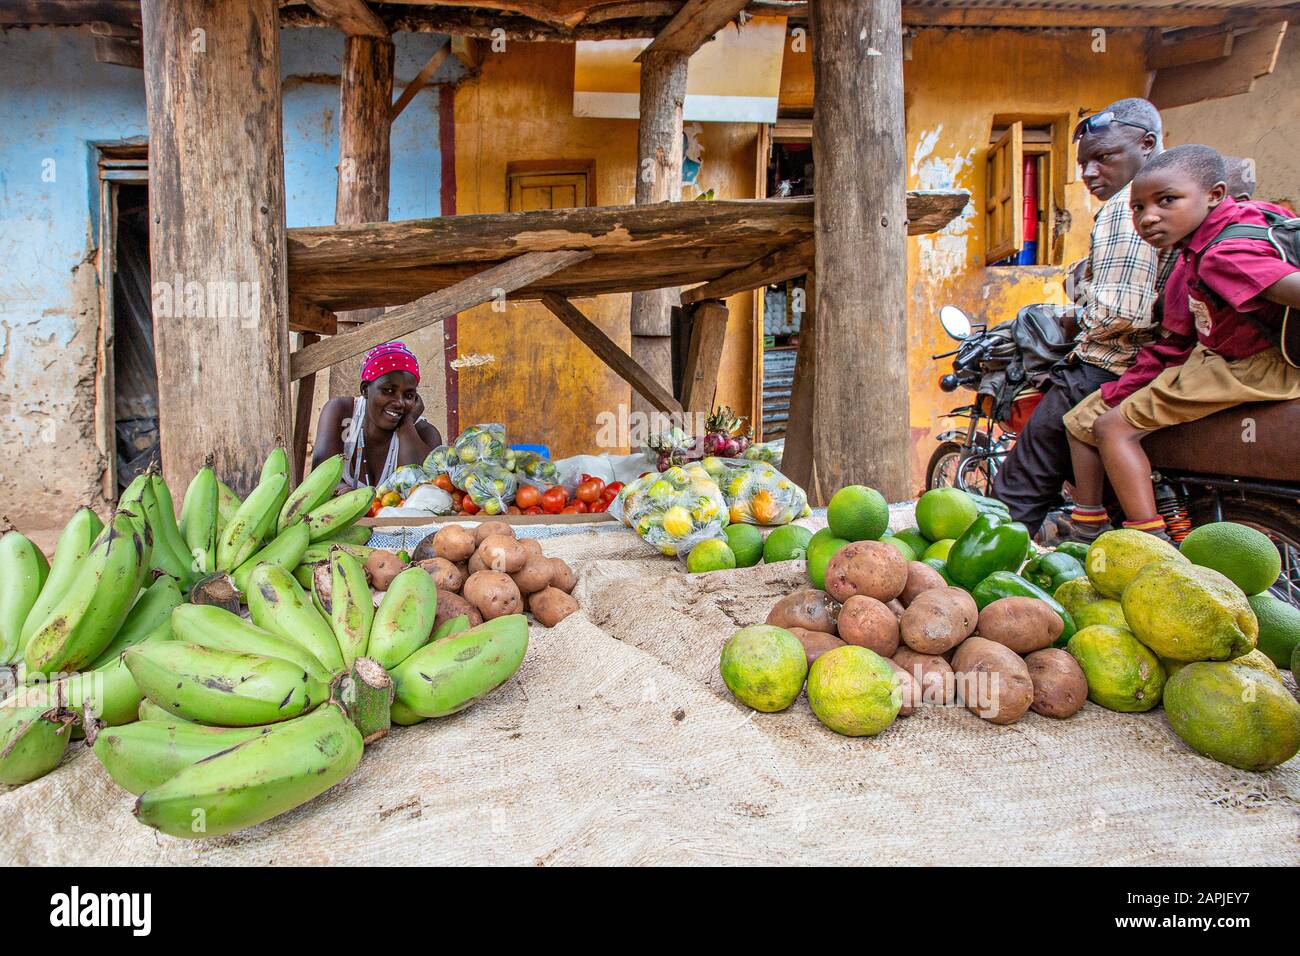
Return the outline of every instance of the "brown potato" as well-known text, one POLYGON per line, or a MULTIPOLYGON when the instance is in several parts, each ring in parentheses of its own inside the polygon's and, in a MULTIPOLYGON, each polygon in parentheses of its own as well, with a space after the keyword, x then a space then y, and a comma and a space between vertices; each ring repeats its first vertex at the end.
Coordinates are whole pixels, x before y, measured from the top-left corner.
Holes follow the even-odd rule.
POLYGON ((866 595, 854 595, 844 602, 839 612, 837 622, 837 632, 840 639, 847 643, 865 647, 886 658, 892 657, 899 647, 899 622, 887 605, 866 595))
POLYGON ((468 559, 467 566, 468 576, 488 569, 479 553, 476 550, 472 556, 468 559))
POLYGON ((897 598, 907 583, 907 562, 897 548, 879 541, 862 541, 845 545, 831 558, 825 573, 826 591, 835 599, 842 602, 856 594, 862 594, 886 602, 897 598))
POLYGON ((475 547, 481 546, 485 539, 493 535, 500 535, 514 539, 515 533, 513 527, 506 522, 498 521, 486 521, 477 525, 473 532, 475 547))
POLYGON ((924 703, 921 687, 909 672, 892 659, 886 658, 899 678, 902 704, 898 713, 899 718, 909 716, 924 703))
POLYGON ((825 592, 811 588, 803 588, 781 599, 769 613, 765 623, 784 628, 797 627, 837 635, 836 619, 840 610, 839 603, 831 599, 825 592))
POLYGON ((1006 646, 1021 655, 1047 648, 1059 638, 1065 623, 1045 602, 1037 598, 1024 596, 1012 596, 999 599, 985 606, 978 616, 978 632, 980 636, 1006 646))
POLYGON ((521 570, 527 561, 528 552, 513 536, 499 535, 489 535, 482 540, 477 551, 486 569, 510 574, 521 570))
POLYGON ((1032 710, 1044 716, 1061 719, 1070 717, 1082 708, 1088 693, 1087 679, 1074 657, 1061 648, 1048 648, 1029 654, 1025 660, 1033 686, 1032 710))
POLYGON ((908 647, 923 654, 943 654, 964 641, 975 629, 978 618, 978 609, 972 597, 960 588, 946 587, 921 592, 905 611, 900 621, 900 636, 908 647))
POLYGON ((895 615, 896 619, 901 619, 905 607, 900 600, 896 598, 886 603, 886 605, 891 611, 895 615))
POLYGON ((550 586, 552 575, 552 567, 550 559, 543 556, 530 553, 523 568, 510 575, 523 594, 531 594, 541 591, 550 586))
POLYGON ((457 565, 443 558, 437 557, 418 562, 418 566, 425 570, 433 578, 438 589, 454 592, 459 592, 463 586, 466 576, 457 565))
POLYGON ((530 610, 538 622, 549 628, 554 626, 580 608, 577 602, 570 594, 553 587, 548 587, 529 596, 528 602, 530 610))
POLYGON ((1028 710, 1034 698, 1034 686, 1025 661, 1007 646, 980 637, 971 637, 958 646, 952 665, 957 677, 958 701, 974 714, 995 724, 1002 725, 1014 723, 1028 710))
POLYGON ((453 562, 465 561, 473 554, 476 548, 473 532, 463 526, 455 524, 449 524, 442 528, 434 535, 433 548, 434 555, 453 562))
POLYGON ((548 558, 552 573, 550 586, 554 587, 570 594, 576 585, 576 577, 572 569, 566 562, 559 558, 552 557, 548 558))
POLYGON ((845 642, 830 634, 820 631, 811 630, 796 626, 785 628, 795 635, 803 646, 806 654, 809 666, 822 654, 837 647, 844 646, 845 642))
POLYGON ((437 536, 437 532, 431 532, 422 539, 411 552, 412 563, 419 563, 431 559, 438 555, 433 545, 437 536))
POLYGON ((368 555, 363 568, 371 585, 377 591, 386 591, 393 579, 408 566, 399 559, 395 553, 383 550, 375 550, 368 555))
POLYGON ((489 570, 483 570, 470 575, 466 581, 463 590, 464 597, 479 610, 485 620, 491 620, 501 616, 522 612, 522 598, 518 588, 510 577, 506 573, 489 570))
POLYGON ((534 555, 540 557, 545 557, 544 552, 539 541, 533 538, 518 539, 520 544, 530 555, 534 555))
POLYGON ((892 659, 894 663, 902 667, 919 683, 923 702, 928 705, 948 705, 955 701, 955 677, 952 667, 942 656, 921 654, 905 646, 899 648, 892 659))
POLYGON ((483 616, 476 607, 462 596, 453 592, 444 590, 437 590, 437 604, 435 614, 435 630, 446 621, 464 614, 468 617, 471 627, 483 623, 483 616))
POLYGON ((937 570, 919 561, 912 561, 907 563, 907 580, 904 588, 898 598, 904 607, 912 603, 916 596, 926 590, 948 587, 947 583, 937 570))

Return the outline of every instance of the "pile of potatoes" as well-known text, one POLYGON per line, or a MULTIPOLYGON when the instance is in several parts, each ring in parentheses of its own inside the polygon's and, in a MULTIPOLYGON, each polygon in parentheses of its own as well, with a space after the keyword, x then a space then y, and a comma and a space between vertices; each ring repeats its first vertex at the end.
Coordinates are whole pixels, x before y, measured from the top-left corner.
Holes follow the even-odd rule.
POLYGON ((1082 670, 1065 650, 1050 647, 1062 633, 1063 621, 1045 602, 1029 597, 1007 597, 991 603, 980 612, 969 592, 948 585, 938 572, 924 563, 906 560, 896 547, 879 541, 861 541, 844 546, 832 557, 825 574, 826 591, 804 588, 778 601, 765 622, 792 631, 803 645, 809 662, 835 647, 853 643, 873 651, 892 663, 902 685, 903 705, 898 715, 907 716, 923 704, 961 705, 994 724, 1013 724, 1028 710, 1054 718, 1070 717, 1081 708, 1089 690, 1082 670))
POLYGON ((464 613, 473 625, 505 615, 529 612, 540 624, 551 628, 579 608, 571 593, 577 581, 571 567, 560 558, 547 557, 536 539, 516 539, 513 528, 504 522, 486 521, 472 528, 450 523, 421 540, 412 553, 412 562, 429 573, 436 582, 438 596, 435 627, 464 613))

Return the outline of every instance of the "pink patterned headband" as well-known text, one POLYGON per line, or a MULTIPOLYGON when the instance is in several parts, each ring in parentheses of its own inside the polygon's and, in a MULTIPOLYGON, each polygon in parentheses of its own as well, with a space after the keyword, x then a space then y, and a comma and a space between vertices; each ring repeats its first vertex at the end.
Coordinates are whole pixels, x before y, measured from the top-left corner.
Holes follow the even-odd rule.
POLYGON ((362 385, 395 371, 405 371, 414 376, 418 385, 420 377, 419 363, 413 353, 401 342, 394 341, 377 346, 366 353, 361 375, 362 385))

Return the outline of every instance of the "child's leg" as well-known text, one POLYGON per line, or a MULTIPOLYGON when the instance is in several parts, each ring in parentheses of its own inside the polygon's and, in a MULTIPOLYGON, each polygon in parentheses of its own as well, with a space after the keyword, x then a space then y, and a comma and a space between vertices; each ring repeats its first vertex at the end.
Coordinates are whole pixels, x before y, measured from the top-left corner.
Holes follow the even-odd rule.
POLYGON ((1164 531, 1164 521, 1156 509, 1150 462, 1140 442, 1148 432, 1134 427, 1116 409, 1101 416, 1093 426, 1106 475, 1115 491, 1126 516, 1125 526, 1148 530, 1164 531))
POLYGON ((1094 392, 1062 417, 1066 427, 1074 480, 1072 494, 1074 505, 1070 515, 1069 539, 1089 543, 1111 527, 1102 499, 1105 474, 1101 458, 1095 447, 1094 425, 1097 419, 1109 409, 1098 392, 1094 392))
POLYGON ((1096 448, 1067 433, 1074 476, 1074 500, 1081 503, 1098 504, 1102 501, 1105 472, 1101 455, 1096 448))

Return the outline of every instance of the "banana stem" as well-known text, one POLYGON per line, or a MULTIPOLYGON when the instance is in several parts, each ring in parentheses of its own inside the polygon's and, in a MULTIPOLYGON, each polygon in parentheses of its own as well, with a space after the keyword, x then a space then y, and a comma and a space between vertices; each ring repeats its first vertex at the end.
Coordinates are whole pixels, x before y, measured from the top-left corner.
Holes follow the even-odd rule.
POLYGON ((195 583, 189 594, 190 603, 198 605, 208 605, 220 607, 235 614, 239 614, 241 602, 240 595, 229 575, 223 572, 218 572, 202 578, 195 583))
POLYGON ((387 735, 391 725, 391 708, 394 698, 395 686, 388 672, 373 658, 361 657, 356 659, 350 671, 340 675, 335 684, 333 697, 343 705, 367 745, 387 735))

